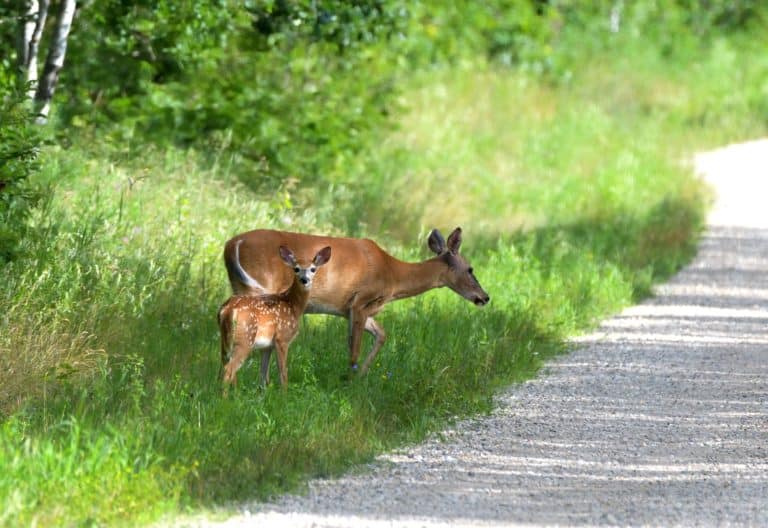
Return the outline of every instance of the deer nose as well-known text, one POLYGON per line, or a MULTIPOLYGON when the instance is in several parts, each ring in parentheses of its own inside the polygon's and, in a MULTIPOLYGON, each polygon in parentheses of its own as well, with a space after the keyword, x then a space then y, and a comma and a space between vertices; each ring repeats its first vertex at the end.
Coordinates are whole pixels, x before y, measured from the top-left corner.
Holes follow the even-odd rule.
POLYGON ((304 277, 302 277, 301 279, 300 277, 300 282, 305 285, 308 283, 308 279, 304 277))
POLYGON ((477 306, 483 306, 489 302, 490 298, 486 293, 485 295, 476 297, 473 302, 477 306))

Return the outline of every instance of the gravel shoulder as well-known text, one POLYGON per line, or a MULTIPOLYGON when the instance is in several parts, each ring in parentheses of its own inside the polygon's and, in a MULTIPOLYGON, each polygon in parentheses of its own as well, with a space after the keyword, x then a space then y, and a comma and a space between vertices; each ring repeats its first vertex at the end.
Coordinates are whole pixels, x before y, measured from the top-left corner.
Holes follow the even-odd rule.
POLYGON ((697 156, 695 169, 715 187, 718 198, 697 258, 650 299, 604 322, 595 332, 574 341, 574 352, 553 360, 536 379, 513 386, 498 395, 496 410, 489 416, 466 421, 418 446, 384 455, 356 473, 335 479, 311 481, 306 495, 287 495, 270 504, 242 504, 241 513, 220 523, 189 521, 188 526, 424 527, 453 526, 650 526, 768 526, 768 251, 768 140, 731 146, 697 156))

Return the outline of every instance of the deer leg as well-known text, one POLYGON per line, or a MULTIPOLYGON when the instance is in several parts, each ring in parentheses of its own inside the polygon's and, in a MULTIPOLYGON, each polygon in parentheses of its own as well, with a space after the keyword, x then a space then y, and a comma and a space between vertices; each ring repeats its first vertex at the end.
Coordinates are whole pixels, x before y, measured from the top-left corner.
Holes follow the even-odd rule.
POLYGON ((264 387, 269 384, 269 363, 272 350, 274 345, 273 342, 275 334, 275 327, 274 323, 266 322, 259 322, 254 336, 252 346, 257 349, 261 349, 260 380, 260 384, 264 387))
POLYGON ((223 381, 228 384, 236 385, 237 381, 236 378, 236 373, 248 357, 250 349, 247 344, 238 343, 237 342, 233 348, 233 352, 227 364, 224 369, 224 374, 223 381))
POLYGON ((364 329, 374 337, 374 343, 364 362, 360 372, 361 376, 365 374, 375 359, 380 349, 383 345, 386 339, 386 333, 381 325, 375 321, 372 317, 367 317, 365 320, 364 329))
POLYGON ((287 363, 288 345, 281 340, 275 339, 275 347, 280 381, 282 389, 286 390, 288 381, 287 376, 287 363))
POLYGON ((350 368, 354 371, 357 371, 362 339, 362 335, 367 317, 361 311, 350 310, 349 327, 350 368))
POLYGON ((232 351, 230 346, 229 339, 227 339, 226 334, 222 330, 221 341, 221 367, 225 366, 231 356, 232 351))
POLYGON ((221 345, 221 362, 217 377, 217 379, 222 379, 224 369, 226 365, 228 359, 231 354, 229 347, 224 338, 224 334, 222 334, 221 345))
POLYGON ((262 349, 261 355, 260 378, 261 385, 265 387, 269 384, 269 364, 271 353, 271 348, 262 349))
POLYGON ((232 355, 232 346, 233 338, 232 334, 231 323, 220 312, 219 317, 220 337, 220 341, 221 363, 217 378, 221 379, 222 377, 224 368, 232 355))

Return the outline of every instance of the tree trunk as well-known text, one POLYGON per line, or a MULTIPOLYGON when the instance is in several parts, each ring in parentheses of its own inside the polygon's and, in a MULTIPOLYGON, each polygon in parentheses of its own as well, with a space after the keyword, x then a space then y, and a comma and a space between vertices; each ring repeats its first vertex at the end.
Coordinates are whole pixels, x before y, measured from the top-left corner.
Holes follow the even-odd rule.
POLYGON ((47 16, 49 0, 27 0, 26 5, 26 11, 23 17, 18 46, 18 63, 21 77, 25 85, 26 93, 31 101, 34 97, 37 85, 38 73, 37 60, 40 40, 47 16))
POLYGON ((60 71, 63 66, 67 44, 67 40, 76 8, 76 0, 62 0, 61 8, 56 21, 56 25, 41 78, 39 82, 35 96, 35 102, 38 112, 37 123, 46 123, 49 114, 51 102, 60 71))
POLYGON ((19 35, 17 59, 19 68, 21 72, 26 68, 29 61, 29 44, 32 39, 35 27, 35 21, 39 8, 37 0, 29 0, 25 4, 26 8, 21 20, 19 35))
POLYGON ((620 32, 622 13, 624 5, 624 0, 616 0, 613 5, 610 12, 609 23, 610 31, 614 33, 620 32))

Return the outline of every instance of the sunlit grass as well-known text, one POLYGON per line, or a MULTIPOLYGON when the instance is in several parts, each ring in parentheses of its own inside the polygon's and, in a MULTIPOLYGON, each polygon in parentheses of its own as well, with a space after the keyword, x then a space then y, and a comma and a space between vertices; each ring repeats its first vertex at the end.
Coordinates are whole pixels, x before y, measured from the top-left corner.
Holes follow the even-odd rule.
POLYGON ((745 139, 761 134, 768 119, 765 77, 768 61, 740 59, 738 48, 753 50, 755 42, 720 39, 698 54, 663 61, 654 47, 632 47, 632 53, 609 55, 571 65, 574 74, 556 84, 533 81, 528 76, 487 68, 434 72, 414 81, 414 88, 404 96, 399 131, 375 150, 366 169, 372 181, 366 183, 372 206, 351 217, 369 227, 407 239, 409 225, 459 225, 491 235, 548 225, 577 223, 589 215, 597 219, 618 214, 642 214, 648 204, 663 198, 695 194, 693 178, 679 178, 680 166, 688 164, 693 150, 738 138, 745 139), (384 194, 392 200, 375 200, 384 194))
POLYGON ((0 439, 0 495, 4 498, 0 524, 10 526, 41 526, 60 525, 65 519, 83 525, 102 525, 131 520, 138 523, 150 521, 177 504, 182 491, 183 477, 194 467, 162 464, 156 452, 145 450, 144 440, 121 429, 84 427, 74 417, 60 421, 44 437, 30 436, 19 418, 7 421, 2 425, 0 439))

